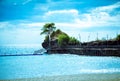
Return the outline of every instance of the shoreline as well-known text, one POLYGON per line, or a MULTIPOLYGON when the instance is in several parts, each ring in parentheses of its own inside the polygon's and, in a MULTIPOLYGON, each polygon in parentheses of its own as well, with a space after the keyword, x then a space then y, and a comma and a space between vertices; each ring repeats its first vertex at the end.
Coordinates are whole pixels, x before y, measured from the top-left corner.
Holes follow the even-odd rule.
POLYGON ((96 74, 98 73, 95 73, 91 74, 80 74, 66 75, 51 76, 47 76, 32 78, 26 78, 16 79, 4 80, 0 80, 1 81, 120 81, 120 73, 104 73, 96 74))
POLYGON ((79 55, 94 56, 113 56, 120 57, 120 46, 113 46, 109 47, 111 46, 105 47, 97 46, 99 47, 94 46, 80 47, 74 47, 76 46, 71 47, 67 46, 69 47, 61 48, 52 48, 48 50, 47 48, 46 50, 48 54, 56 54, 57 53, 62 54, 66 53, 67 54, 74 54, 79 55))

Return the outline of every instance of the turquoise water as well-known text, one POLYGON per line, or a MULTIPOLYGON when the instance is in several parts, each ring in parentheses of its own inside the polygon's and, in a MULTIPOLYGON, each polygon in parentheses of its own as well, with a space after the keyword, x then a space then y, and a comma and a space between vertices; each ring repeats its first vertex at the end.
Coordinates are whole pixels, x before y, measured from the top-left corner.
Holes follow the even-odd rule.
POLYGON ((61 75, 79 74, 84 73, 116 73, 114 72, 120 73, 120 58, 114 57, 94 57, 86 56, 68 55, 69 54, 61 55, 57 54, 55 55, 50 55, 32 56, 16 56, 0 57, 0 79, 8 79, 25 78, 46 76, 61 75))
MULTIPOLYGON (((65 54, 59 55, 61 54, 55 54, 51 55, 43 54, 45 55, 33 56, 6 56, 0 57, 0 80, 5 79, 9 79, 24 78, 28 78, 39 77, 46 76, 63 75, 79 74, 83 74, 88 73, 86 74, 93 73, 120 73, 120 58, 118 57, 107 57, 87 56, 83 56, 73 55, 65 54)), ((19 55, 22 52, 26 54, 35 52, 33 51, 39 48, 36 47, 36 49, 32 47, 31 49, 30 47, 26 48, 24 46, 24 50, 22 47, 18 49, 16 47, 12 53, 12 48, 5 51, 5 49, 3 49, 6 53, 7 54, 15 54, 17 52, 15 52, 16 50, 19 55), (11 51, 11 52, 9 51, 10 49, 11 51), (28 51, 25 50, 27 49, 28 51), (20 50, 22 51, 19 51, 20 50)), ((3 54, 3 52, 0 52, 0 54, 3 54)))
POLYGON ((8 45, 0 46, 0 55, 13 55, 26 54, 33 54, 34 52, 35 51, 40 49, 42 47, 40 45, 36 44, 31 45, 27 44, 23 44, 19 45, 15 44, 17 45, 8 45))

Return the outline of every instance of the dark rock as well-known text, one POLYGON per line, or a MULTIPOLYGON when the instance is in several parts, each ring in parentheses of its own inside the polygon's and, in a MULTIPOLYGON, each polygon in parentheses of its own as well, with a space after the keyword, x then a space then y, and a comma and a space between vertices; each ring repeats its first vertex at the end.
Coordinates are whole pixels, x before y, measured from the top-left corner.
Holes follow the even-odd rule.
POLYGON ((82 43, 78 45, 67 45, 63 47, 61 47, 58 45, 58 41, 57 40, 53 40, 49 43, 51 43, 51 47, 49 49, 49 44, 48 42, 44 42, 42 43, 43 49, 44 47, 47 51, 47 53, 52 54, 58 53, 63 54, 68 54, 66 53, 71 54, 83 55, 98 56, 120 56, 120 41, 113 40, 105 41, 95 41, 82 43))
POLYGON ((49 43, 48 42, 44 42, 43 41, 42 46, 44 49, 48 49, 49 47, 49 43))

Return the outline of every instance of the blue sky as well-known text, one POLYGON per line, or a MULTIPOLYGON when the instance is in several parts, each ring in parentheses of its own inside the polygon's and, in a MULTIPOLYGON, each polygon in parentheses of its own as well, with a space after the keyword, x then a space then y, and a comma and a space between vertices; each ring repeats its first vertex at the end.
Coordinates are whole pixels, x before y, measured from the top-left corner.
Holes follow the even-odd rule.
POLYGON ((79 34, 81 37, 81 41, 86 41, 95 40, 98 33, 99 39, 106 38, 108 34, 108 38, 114 38, 118 32, 119 34, 120 32, 120 1, 118 0, 0 0, 0 45, 9 44, 42 44, 40 43, 44 40, 44 36, 40 36, 41 29, 44 24, 48 22, 53 22, 55 23, 57 28, 59 28, 63 31, 64 31, 71 36, 73 36, 79 39, 79 34), (88 38, 89 36, 89 40, 88 38))

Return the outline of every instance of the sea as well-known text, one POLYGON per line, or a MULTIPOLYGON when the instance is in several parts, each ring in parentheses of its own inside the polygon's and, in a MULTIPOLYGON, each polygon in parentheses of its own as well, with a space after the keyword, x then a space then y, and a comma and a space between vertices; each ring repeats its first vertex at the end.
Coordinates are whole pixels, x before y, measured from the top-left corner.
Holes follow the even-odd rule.
POLYGON ((5 46, 0 46, 0 80, 16 79, 21 78, 31 78, 47 76, 67 75, 80 74, 90 74, 111 73, 120 73, 120 58, 118 57, 108 56, 104 57, 100 56, 84 56, 68 54, 46 54, 45 51, 41 52, 42 54, 35 55, 34 56, 34 51, 41 49, 44 49, 39 45, 7 45, 5 46), (21 54, 33 54, 33 55, 29 55, 25 56, 26 55, 21 56, 21 54), (9 56, 11 55, 17 55, 15 56, 9 56))

